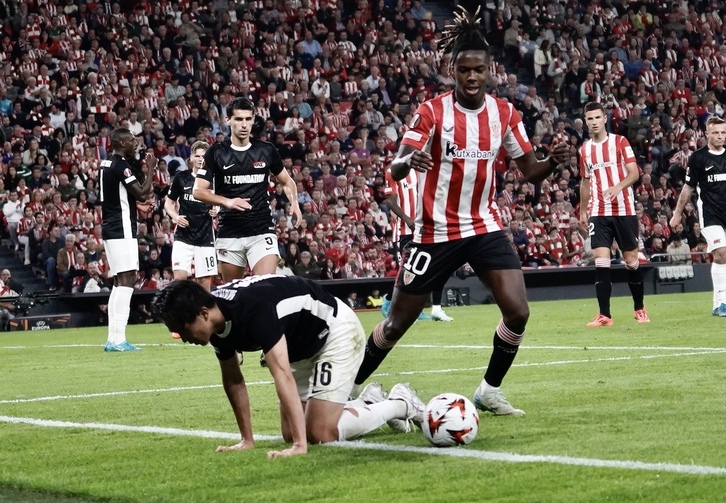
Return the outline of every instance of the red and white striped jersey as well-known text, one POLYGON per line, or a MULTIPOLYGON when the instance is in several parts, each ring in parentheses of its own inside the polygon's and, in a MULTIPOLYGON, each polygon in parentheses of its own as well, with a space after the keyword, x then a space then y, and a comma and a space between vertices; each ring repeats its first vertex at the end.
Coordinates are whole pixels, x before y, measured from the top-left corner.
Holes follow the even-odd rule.
POLYGON ((532 148, 519 114, 509 102, 486 95, 481 109, 469 111, 455 102, 451 91, 423 103, 418 109, 402 141, 402 145, 428 150, 433 158, 434 167, 426 173, 418 173, 418 200, 414 241, 418 243, 438 243, 503 230, 503 225, 496 204, 496 176, 494 165, 500 148, 504 147, 514 160, 530 152, 532 148))
MULTIPOLYGON (((397 203, 405 214, 414 219, 416 218, 417 179, 416 172, 411 170, 406 177, 399 181, 394 180, 389 169, 385 174, 385 182, 384 193, 387 197, 393 195, 397 195, 397 203)), ((397 242, 401 236, 406 236, 413 235, 414 231, 408 227, 402 219, 397 218, 393 226, 393 240, 397 242)))
POLYGON ((628 216, 635 215, 634 197, 632 187, 627 187, 611 201, 605 201, 603 194, 605 190, 616 185, 626 178, 628 173, 626 165, 632 163, 636 163, 635 155, 627 139, 620 135, 610 133, 602 143, 595 143, 592 139, 585 141, 580 150, 580 173, 582 177, 590 181, 590 198, 588 204, 588 211, 591 216, 628 216))

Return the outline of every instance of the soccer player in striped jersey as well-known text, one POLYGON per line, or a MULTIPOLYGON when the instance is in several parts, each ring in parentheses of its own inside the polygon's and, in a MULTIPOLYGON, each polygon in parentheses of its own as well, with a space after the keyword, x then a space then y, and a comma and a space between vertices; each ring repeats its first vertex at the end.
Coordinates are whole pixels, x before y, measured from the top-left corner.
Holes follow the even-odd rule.
POLYGON ((158 161, 152 154, 147 154, 146 161, 149 171, 141 183, 136 176, 140 173, 136 159, 137 143, 132 133, 126 128, 117 128, 111 134, 112 156, 101 163, 100 180, 100 199, 102 203, 102 235, 109 266, 109 277, 113 277, 113 286, 108 303, 108 339, 104 349, 109 352, 118 352, 131 351, 139 349, 126 341, 126 329, 130 312, 130 305, 139 264, 138 246, 136 237, 137 225, 137 201, 145 202, 152 189, 152 172, 158 161))
MULTIPOLYGON (((416 202, 417 193, 416 188, 417 178, 415 172, 410 172, 404 179, 397 181, 392 178, 389 169, 386 173, 386 181, 384 192, 387 197, 387 202, 391 210, 398 218, 393 227, 393 239, 398 245, 399 255, 398 259, 400 263, 404 248, 412 241, 415 226, 416 202)), ((455 321, 443 311, 441 306, 442 290, 438 289, 432 292, 432 303, 431 320, 449 322, 455 321)), ((390 306, 390 300, 383 298, 382 315, 387 316, 390 306)), ((421 319, 426 319, 422 312, 421 319)))
POLYGON ((707 120, 706 127, 707 146, 695 151, 688 161, 685 183, 670 221, 671 228, 675 228, 681 222, 683 210, 696 192, 698 199, 697 203, 701 232, 707 242, 707 251, 713 254, 711 272, 713 287, 713 315, 726 317, 726 152, 724 145, 726 138, 726 120, 713 116, 707 120))
POLYGON ((506 237, 496 202, 496 178, 494 164, 501 147, 506 149, 529 182, 540 182, 568 158, 568 146, 563 143, 554 146, 549 159, 537 161, 518 113, 509 102, 486 95, 486 86, 491 77, 489 46, 483 34, 478 13, 472 16, 463 8, 455 16, 455 23, 448 26, 442 39, 443 53, 451 52, 455 89, 425 102, 418 108, 391 167, 392 177, 397 180, 404 179, 413 168, 418 178, 418 193, 414 236, 403 255, 403 263, 396 281, 389 316, 375 327, 367 343, 365 357, 355 381, 359 386, 372 374, 417 318, 432 291, 442 288, 452 273, 467 262, 494 297, 503 316, 495 332, 493 349, 486 372, 473 397, 477 407, 498 415, 524 415, 523 411, 512 406, 500 391, 500 385, 513 362, 524 334, 529 312, 521 263, 506 237))
POLYGON ((588 226, 596 269, 595 286, 600 312, 588 327, 611 326, 613 322, 610 310, 610 301, 612 286, 610 278, 611 249, 614 239, 619 244, 628 273, 628 282, 634 302, 634 317, 640 323, 650 322, 643 303, 644 292, 642 272, 639 267, 638 252, 638 241, 639 229, 632 186, 639 178, 639 170, 633 150, 626 138, 620 135, 607 133, 606 125, 607 117, 602 104, 593 102, 585 105, 585 120, 591 136, 580 148, 580 172, 582 179, 580 190, 580 220, 588 226))
POLYGON ((236 354, 246 351, 263 351, 278 394, 283 438, 293 444, 287 450, 268 452, 269 457, 306 454, 308 443, 321 443, 354 439, 378 428, 390 420, 422 422, 424 404, 407 384, 394 385, 387 397, 380 384, 370 383, 357 399, 348 401, 355 374, 365 354, 365 332, 355 313, 341 300, 334 297, 313 281, 293 276, 263 275, 230 282, 209 293, 196 282, 187 280, 174 281, 159 293, 153 305, 169 329, 178 332, 185 342, 213 347, 221 368, 223 385, 240 430, 241 441, 234 446, 219 446, 217 452, 254 449, 249 396, 236 354))

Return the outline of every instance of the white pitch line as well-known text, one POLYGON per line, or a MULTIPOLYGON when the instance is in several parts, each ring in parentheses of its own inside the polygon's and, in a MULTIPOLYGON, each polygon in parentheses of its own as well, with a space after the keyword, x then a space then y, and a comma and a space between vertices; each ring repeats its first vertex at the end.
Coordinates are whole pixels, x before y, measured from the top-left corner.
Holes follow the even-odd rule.
MULTIPOLYGON (((466 448, 440 448, 393 445, 382 443, 371 443, 363 441, 345 441, 326 444, 325 447, 332 447, 394 452, 403 452, 415 454, 465 458, 508 463, 543 463, 585 467, 590 468, 603 468, 676 473, 694 475, 726 475, 726 468, 722 467, 688 464, 666 463, 655 463, 627 460, 610 460, 552 455, 528 455, 490 451, 483 451, 466 448)), ((120 432, 132 432, 211 439, 236 440, 240 438, 239 434, 204 430, 186 430, 182 429, 150 426, 134 426, 104 423, 83 423, 8 416, 0 416, 0 422, 15 424, 26 424, 40 427, 90 429, 120 432)), ((254 439, 262 441, 282 441, 281 436, 256 434, 254 439)))
MULTIPOLYGON (((55 349, 72 348, 102 348, 105 346, 101 344, 57 344, 53 345, 48 345, 32 346, 28 345, 24 346, 0 346, 0 349, 42 349, 51 348, 55 349)), ((194 347, 194 346, 177 343, 141 343, 139 344, 135 343, 134 346, 143 347, 178 347, 183 348, 190 347, 194 347)))
MULTIPOLYGON (((648 350, 661 351, 710 351, 714 350, 719 351, 726 351, 726 347, 675 347, 653 346, 556 346, 534 346, 522 345, 519 350, 532 350, 536 349, 555 350, 625 350, 644 351, 648 350)), ((395 348, 432 349, 491 349, 492 345, 446 345, 424 344, 397 344, 395 348)))
MULTIPOLYGON (((222 385, 210 385, 135 390, 71 395, 58 395, 32 398, 0 400, 0 405, 51 401, 80 398, 80 399, 102 397, 129 395, 143 393, 156 393, 217 388, 222 385)), ((726 353, 726 349, 721 350, 680 353, 673 353, 657 355, 626 356, 620 357, 607 357, 592 359, 555 361, 551 362, 529 362, 512 364, 513 367, 534 367, 612 361, 624 361, 642 359, 648 359, 716 354, 726 353)), ((402 375, 435 374, 444 374, 448 373, 480 371, 486 369, 486 365, 476 367, 448 369, 440 369, 378 373, 372 375, 372 377, 382 377, 402 375)), ((265 385, 274 384, 272 381, 247 382, 248 385, 265 385)))
MULTIPOLYGON (((193 390, 219 388, 223 386, 220 384, 204 385, 181 387, 162 388, 109 392, 71 395, 60 395, 21 399, 0 400, 0 404, 12 404, 54 401, 68 399, 80 399, 101 397, 118 396, 134 394, 171 392, 193 390)), ((256 382, 247 382, 247 386, 274 384, 274 381, 258 381, 256 382)))

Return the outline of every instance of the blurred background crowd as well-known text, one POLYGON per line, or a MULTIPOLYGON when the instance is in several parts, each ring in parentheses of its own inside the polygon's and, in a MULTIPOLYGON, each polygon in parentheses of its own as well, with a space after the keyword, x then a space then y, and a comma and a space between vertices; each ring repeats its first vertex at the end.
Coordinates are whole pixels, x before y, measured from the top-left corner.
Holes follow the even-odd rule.
MULTIPOLYGON (((451 2, 422 2, 418 0, 96 1, 72 0, 0 1, 0 202, 5 242, 44 277, 50 290, 91 291, 105 288, 106 263, 100 231, 99 164, 110 155, 109 132, 125 126, 137 135, 139 145, 159 158, 158 168, 146 174, 154 179, 153 208, 139 215, 140 288, 160 288, 169 280, 174 229, 162 206, 174 174, 186 168, 190 145, 197 140, 221 142, 226 136, 225 105, 235 96, 247 96, 256 106, 255 136, 274 143, 297 186, 304 220, 294 223, 286 216, 288 201, 281 186, 270 186, 270 202, 280 242, 280 272, 324 279, 392 276, 397 270, 396 247, 391 238, 392 215, 384 194, 384 172, 419 104, 454 87, 448 57, 437 52, 442 28, 452 11, 451 2)), ((492 50, 491 93, 515 104, 538 156, 546 157, 553 141, 571 144, 570 160, 539 186, 528 184, 503 149, 496 161, 499 212, 525 267, 581 266, 591 263, 586 228, 579 221, 579 146, 589 137, 581 117, 588 101, 601 101, 607 110, 609 131, 626 135, 635 151, 642 174, 635 189, 640 227, 641 261, 709 262, 693 206, 687 207, 683 226, 668 227, 690 153, 704 145, 705 120, 712 115, 722 115, 726 91, 725 5, 722 1, 500 0, 462 3, 473 12, 480 6, 492 50)), ((613 262, 620 260, 619 250, 613 248, 613 262)))

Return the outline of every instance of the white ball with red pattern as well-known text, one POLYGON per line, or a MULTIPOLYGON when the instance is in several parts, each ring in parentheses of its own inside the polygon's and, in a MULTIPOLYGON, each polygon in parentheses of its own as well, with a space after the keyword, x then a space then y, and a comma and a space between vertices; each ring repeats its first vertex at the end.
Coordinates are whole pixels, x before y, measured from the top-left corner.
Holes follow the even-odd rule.
POLYGON ((425 437, 433 445, 437 447, 445 447, 459 445, 467 445, 475 439, 479 428, 479 417, 478 412, 472 402, 462 395, 451 393, 445 393, 432 398, 425 407, 423 420, 422 430, 425 437))

